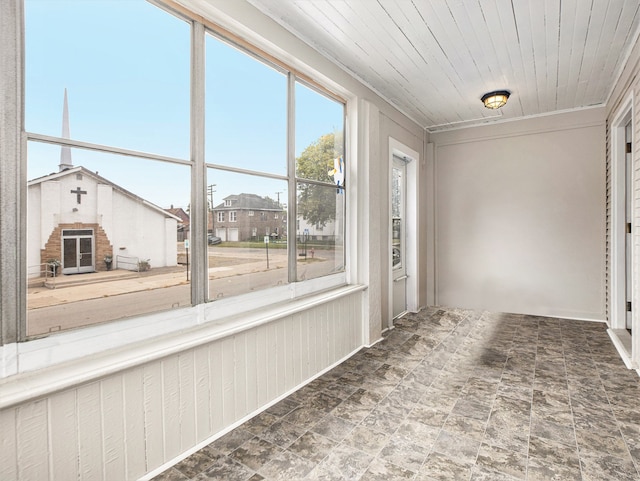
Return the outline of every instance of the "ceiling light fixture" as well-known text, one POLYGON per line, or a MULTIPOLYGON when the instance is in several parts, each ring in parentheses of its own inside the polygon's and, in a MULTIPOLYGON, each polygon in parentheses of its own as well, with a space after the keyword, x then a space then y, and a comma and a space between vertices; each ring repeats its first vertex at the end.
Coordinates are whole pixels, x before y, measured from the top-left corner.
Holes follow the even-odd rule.
POLYGON ((481 100, 486 108, 493 109, 497 109, 505 105, 511 93, 506 90, 498 90, 500 91, 495 91, 484 94, 481 98, 481 100))

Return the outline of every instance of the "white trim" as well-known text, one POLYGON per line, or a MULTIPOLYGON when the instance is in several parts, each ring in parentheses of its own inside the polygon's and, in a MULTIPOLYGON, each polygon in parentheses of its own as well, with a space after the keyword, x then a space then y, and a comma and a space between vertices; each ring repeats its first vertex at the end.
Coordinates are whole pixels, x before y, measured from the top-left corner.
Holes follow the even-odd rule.
POLYGON ((636 367, 632 361, 631 357, 632 347, 632 337, 626 329, 608 329, 607 332, 625 365, 628 369, 632 369, 636 367))
MULTIPOLYGON (((487 124, 479 125, 476 130, 469 127, 451 130, 466 130, 473 135, 466 137, 462 137, 454 136, 451 140, 447 140, 446 135, 451 131, 440 131, 432 133, 435 139, 436 148, 454 145, 483 141, 522 137, 532 135, 536 135, 549 132, 558 132, 575 130, 604 125, 606 120, 604 116, 597 119, 590 118, 586 120, 580 119, 573 121, 569 124, 561 124, 557 122, 552 125, 548 123, 541 127, 536 126, 532 128, 528 124, 522 130, 497 131, 488 133, 482 130, 483 127, 488 129, 495 124, 487 124)), ((553 117, 557 115, 567 114, 567 111, 558 111, 549 114, 545 114, 544 117, 553 117)), ((533 116, 513 119, 512 123, 516 124, 515 120, 525 121, 535 117, 533 116)), ((589 110, 594 110, 595 108, 579 109, 580 111, 589 110)))
POLYGON ((113 349, 124 349, 136 343, 148 341, 153 344, 158 336, 173 335, 183 330, 210 323, 215 326, 227 326, 225 330, 235 323, 241 326, 255 312, 259 312, 262 317, 269 315, 279 316, 297 302, 309 302, 309 296, 315 294, 329 300, 342 289, 350 289, 345 284, 345 274, 341 273, 263 290, 180 309, 175 309, 106 323, 51 335, 44 338, 18 344, 17 361, 17 371, 6 373, 10 375, 45 369, 53 365, 69 361, 75 361, 113 349), (339 289, 335 294, 331 289, 339 289))
POLYGON ((0 202, 0 345, 12 342, 20 338, 25 326, 24 320, 26 311, 26 223, 21 221, 27 204, 26 188, 22 187, 26 181, 26 142, 22 133, 24 126, 24 0, 1 0, 0 5, 0 62, 0 90, 3 102, 0 109, 0 202))
POLYGON ((593 105, 588 105, 590 106, 558 110, 523 116, 508 118, 503 118, 500 120, 495 120, 491 117, 487 117, 488 121, 484 122, 478 122, 471 124, 449 128, 437 128, 426 126, 425 129, 428 133, 433 134, 441 133, 477 127, 490 126, 507 123, 552 116, 560 114, 572 113, 601 108, 605 108, 607 104, 604 103, 593 105))
MULTIPOLYGON (((424 207, 422 218, 426 220, 426 237, 425 256, 423 260, 426 265, 426 272, 427 278, 425 279, 426 297, 424 301, 428 305, 437 305, 436 301, 437 297, 436 286, 436 232, 435 227, 436 215, 435 174, 435 143, 425 141, 425 152, 424 167, 426 172, 425 177, 425 185, 420 189, 426 192, 424 203, 424 207)), ((426 306, 418 306, 423 309, 426 306)))
POLYGON ((133 319, 129 322, 113 323, 24 343, 0 346, 0 359, 11 358, 17 350, 16 365, 31 364, 22 373, 0 380, 0 410, 17 404, 143 364, 239 333, 273 321, 363 291, 366 286, 352 285, 283 303, 279 302, 267 307, 262 303, 254 310, 222 319, 216 316, 218 309, 214 303, 133 319), (79 351, 78 346, 86 347, 80 356, 52 359, 55 355, 59 356, 79 351), (88 353, 101 349, 106 345, 109 350, 88 357, 88 353), (150 330, 164 334, 147 340, 150 330), (124 338, 130 343, 122 348, 124 338), (62 362, 72 359, 76 362, 62 362), (131 339, 139 341, 132 344, 131 339))
POLYGON ((210 323, 216 327, 236 323, 240 325, 256 311, 267 312, 284 311, 297 302, 305 303, 314 293, 330 300, 332 295, 350 287, 346 285, 346 276, 343 272, 337 274, 272 288, 184 308, 176 309, 109 322, 74 330, 52 334, 41 339, 0 346, 0 359, 8 359, 12 362, 3 368, 4 372, 0 372, 0 386, 2 382, 1 378, 39 370, 44 370, 53 365, 71 361, 77 361, 109 350, 124 349, 137 343, 152 342, 159 336, 178 333, 183 330, 210 323))
POLYGON ((620 63, 617 71, 613 78, 609 81, 610 90, 605 100, 604 105, 608 105, 609 104, 614 93, 621 80, 623 74, 628 65, 630 59, 634 49, 636 45, 640 39, 640 29, 636 29, 636 32, 634 33, 632 41, 628 45, 628 50, 624 53, 624 57, 621 59, 619 58, 620 63))
POLYGON ((55 145, 66 146, 73 148, 96 151, 120 155, 180 164, 187 165, 194 165, 191 161, 183 159, 139 151, 100 144, 74 140, 34 133, 26 132, 27 140, 36 142, 47 143, 55 145))
MULTIPOLYGON (((406 275, 406 303, 407 311, 417 312, 419 303, 418 288, 419 284, 418 255, 417 241, 418 237, 418 226, 419 220, 417 216, 418 202, 417 190, 418 168, 420 161, 420 154, 394 138, 389 136, 388 169, 388 177, 390 181, 394 155, 401 157, 407 157, 413 160, 406 164, 406 210, 404 214, 406 228, 405 235, 406 243, 405 247, 406 275)), ((387 248, 387 261, 389 265, 389 301, 388 311, 389 327, 393 326, 393 278, 391 238, 389 238, 387 248)), ((389 214, 389 236, 392 236, 391 217, 389 214)), ((389 189, 387 205, 391 206, 391 189, 389 189)))
POLYGON ((611 124, 610 154, 611 158, 611 245, 610 262, 611 267, 610 278, 610 316, 609 323, 612 330, 626 329, 626 265, 625 236, 618 233, 625 231, 624 226, 626 222, 625 211, 625 126, 633 116, 633 93, 631 93, 620 107, 611 124))

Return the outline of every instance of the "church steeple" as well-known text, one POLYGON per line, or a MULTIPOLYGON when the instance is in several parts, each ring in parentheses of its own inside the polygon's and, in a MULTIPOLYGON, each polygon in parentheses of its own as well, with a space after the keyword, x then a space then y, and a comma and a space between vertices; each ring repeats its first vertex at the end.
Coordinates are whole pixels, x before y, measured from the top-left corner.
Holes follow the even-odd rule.
MULTIPOLYGON (((67 90, 65 87, 64 94, 63 114, 62 125, 62 132, 61 137, 65 139, 70 139, 69 118, 68 105, 67 90)), ((66 146, 62 146, 60 159, 59 170, 61 172, 65 170, 73 167, 70 147, 66 146)))

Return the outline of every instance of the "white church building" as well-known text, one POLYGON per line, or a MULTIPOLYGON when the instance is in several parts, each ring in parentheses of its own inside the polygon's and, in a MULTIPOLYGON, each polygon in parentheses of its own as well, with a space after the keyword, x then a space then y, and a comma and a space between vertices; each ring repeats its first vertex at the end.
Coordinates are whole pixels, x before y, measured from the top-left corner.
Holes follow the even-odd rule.
MULTIPOLYGON (((44 274, 47 263, 53 260, 59 261, 62 274, 74 274, 107 270, 105 259, 110 256, 113 268, 137 270, 139 261, 147 261, 153 267, 177 266, 177 226, 179 218, 97 174, 81 166, 73 166, 69 147, 61 147, 60 171, 28 181, 28 214, 27 239, 28 277, 38 277, 44 274)), ((63 138, 69 138, 67 96, 65 91, 63 122, 63 138)))
POLYGON ((61 261, 61 274, 71 274, 106 270, 105 256, 112 256, 114 267, 133 268, 138 264, 134 259, 148 260, 153 267, 177 266, 177 245, 176 236, 178 219, 173 215, 81 166, 77 166, 33 180, 28 183, 28 204, 30 221, 28 227, 28 254, 29 277, 41 276, 42 265, 53 259, 61 261))

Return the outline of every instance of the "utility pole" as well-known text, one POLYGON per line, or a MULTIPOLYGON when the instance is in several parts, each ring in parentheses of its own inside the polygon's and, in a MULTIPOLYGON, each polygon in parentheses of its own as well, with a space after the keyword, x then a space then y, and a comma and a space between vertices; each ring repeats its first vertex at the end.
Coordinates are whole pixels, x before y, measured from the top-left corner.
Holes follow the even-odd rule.
MULTIPOLYGON (((215 188, 218 184, 212 184, 207 186, 207 192, 209 199, 210 206, 209 210, 211 217, 212 234, 214 234, 215 233, 214 222, 215 221, 213 213, 214 205, 214 192, 216 192, 215 188)), ((207 232, 208 230, 208 224, 207 226, 207 232)))
POLYGON ((212 184, 207 187, 207 192, 209 197, 210 205, 210 211, 213 211, 214 205, 214 195, 212 195, 216 192, 215 188, 218 184, 212 184))
POLYGON ((277 202, 280 207, 280 194, 284 192, 281 191, 277 191, 279 192, 276 192, 277 198, 277 202))

